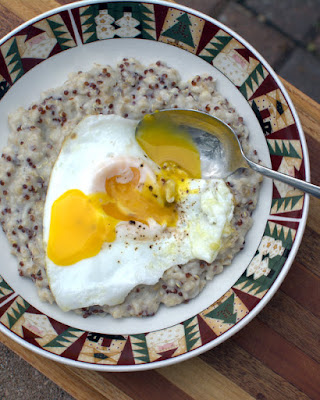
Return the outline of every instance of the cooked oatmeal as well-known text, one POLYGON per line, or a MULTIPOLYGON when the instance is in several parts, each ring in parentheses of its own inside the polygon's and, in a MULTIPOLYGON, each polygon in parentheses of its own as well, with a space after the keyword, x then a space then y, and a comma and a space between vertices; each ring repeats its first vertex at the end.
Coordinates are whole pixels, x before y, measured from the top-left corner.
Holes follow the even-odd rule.
MULTIPOLYGON (((182 82, 178 72, 160 61, 147 67, 132 59, 125 59, 115 67, 96 65, 89 71, 73 73, 62 87, 45 92, 39 101, 26 110, 21 108, 9 116, 10 133, 7 146, 3 151, 0 161, 0 188, 1 225, 12 247, 12 252, 18 259, 20 275, 30 278, 35 282, 41 300, 54 302, 46 276, 42 229, 43 210, 50 174, 64 139, 85 116, 100 114, 116 114, 129 119, 139 120, 146 114, 162 109, 179 108, 196 109, 215 116, 226 122, 235 130, 247 155, 252 159, 257 161, 257 154, 249 145, 247 128, 233 107, 217 92, 214 79, 208 75, 197 76, 188 82, 182 82)), ((230 264, 234 256, 243 248, 246 234, 252 223, 251 215, 256 206, 261 176, 248 169, 237 171, 225 180, 234 196, 235 206, 232 224, 234 231, 229 243, 211 265, 201 260, 194 260, 184 265, 176 265, 167 270, 159 282, 152 286, 141 285, 132 290, 122 304, 114 306, 95 306, 77 311, 85 317, 97 313, 108 313, 117 318, 129 316, 149 316, 154 314, 162 303, 169 307, 188 301, 198 295, 208 281, 230 264)))

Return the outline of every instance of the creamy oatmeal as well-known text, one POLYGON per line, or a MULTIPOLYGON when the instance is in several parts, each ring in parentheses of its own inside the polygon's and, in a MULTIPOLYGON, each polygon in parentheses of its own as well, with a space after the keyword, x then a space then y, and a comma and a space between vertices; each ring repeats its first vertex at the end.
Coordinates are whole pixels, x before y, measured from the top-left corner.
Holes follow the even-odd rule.
MULTIPOLYGON (((3 151, 0 161, 1 209, 1 225, 18 260, 20 275, 30 278, 35 282, 41 300, 50 302, 54 301, 46 275, 42 230, 43 208, 51 171, 61 148, 63 140, 85 116, 101 114, 116 114, 126 118, 139 120, 146 114, 162 109, 179 108, 196 109, 215 116, 229 124, 236 132, 243 146, 245 152, 252 160, 257 160, 257 154, 249 145, 247 128, 235 110, 216 90, 216 84, 212 77, 207 75, 197 76, 188 82, 182 82, 177 71, 169 67, 160 61, 147 67, 132 59, 125 59, 115 68, 96 65, 90 71, 73 73, 62 87, 45 92, 38 103, 33 104, 26 110, 21 108, 9 117, 10 134, 7 146, 3 151)), ((114 306, 95 306, 78 311, 85 317, 97 313, 109 313, 117 318, 128 316, 149 316, 154 314, 161 303, 172 306, 188 301, 198 295, 208 281, 230 264, 234 256, 243 249, 246 234, 252 223, 251 215, 256 206, 261 176, 248 169, 238 171, 225 180, 234 196, 235 206, 232 222, 234 232, 228 244, 211 265, 201 260, 194 260, 184 265, 177 265, 167 270, 159 282, 152 286, 141 285, 132 290, 122 304, 114 306)))

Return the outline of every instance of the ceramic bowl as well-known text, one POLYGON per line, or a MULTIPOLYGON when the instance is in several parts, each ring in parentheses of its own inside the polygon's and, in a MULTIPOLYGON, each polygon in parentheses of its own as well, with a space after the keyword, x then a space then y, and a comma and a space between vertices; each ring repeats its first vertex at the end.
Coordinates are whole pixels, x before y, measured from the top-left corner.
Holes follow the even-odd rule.
MULTIPOLYGON (((234 106, 250 129, 250 138, 264 164, 277 170, 309 181, 308 152, 298 116, 288 95, 276 74, 255 49, 237 34, 219 22, 189 8, 161 1, 115 1, 83 1, 64 6, 41 15, 17 28, 0 41, 0 146, 5 146, 9 132, 7 120, 8 114, 21 106, 26 107, 38 98, 44 90, 62 85, 71 71, 88 70, 95 63, 114 65, 124 57, 134 57, 146 64, 162 59, 178 70, 184 80, 206 71, 216 79, 218 89, 234 106)), ((125 371, 142 370, 164 366, 185 360, 213 348, 243 328, 267 303, 277 290, 286 275, 297 252, 304 230, 308 208, 308 196, 283 184, 264 178, 252 228, 247 235, 245 248, 224 271, 210 282, 198 297, 188 303, 171 308, 162 307, 154 317, 117 319, 95 316, 85 319, 73 313, 63 313, 57 306, 39 302, 34 283, 18 276, 17 260, 12 256, 4 234, 0 238, 0 330, 24 346, 46 357, 69 365, 104 371, 125 371)))

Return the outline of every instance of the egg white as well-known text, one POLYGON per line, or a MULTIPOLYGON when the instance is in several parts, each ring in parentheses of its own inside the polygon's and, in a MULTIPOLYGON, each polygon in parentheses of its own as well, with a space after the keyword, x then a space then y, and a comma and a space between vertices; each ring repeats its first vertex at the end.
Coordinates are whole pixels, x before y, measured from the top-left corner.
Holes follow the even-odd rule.
MULTIPOLYGON (((64 311, 96 305, 111 305, 121 304, 132 289, 140 284, 153 285, 158 282, 166 270, 177 264, 184 264, 193 259, 200 259, 211 263, 218 255, 222 236, 227 235, 226 228, 232 219, 233 211, 233 197, 223 180, 190 180, 190 194, 182 193, 179 205, 179 219, 175 228, 167 228, 159 225, 150 217, 149 225, 137 223, 133 225, 126 222, 120 222, 117 228, 117 236, 114 242, 104 244, 99 254, 66 267, 58 266, 46 256, 46 267, 50 287, 58 305, 64 311)), ((87 195, 104 189, 104 182, 107 174, 115 168, 122 166, 139 166, 142 162, 141 179, 154 179, 158 166, 148 158, 135 140, 135 129, 137 122, 113 115, 105 115, 87 117, 77 126, 71 137, 66 140, 52 171, 45 204, 43 224, 44 248, 47 249, 51 217, 51 209, 55 200, 68 190, 79 189, 87 195)))

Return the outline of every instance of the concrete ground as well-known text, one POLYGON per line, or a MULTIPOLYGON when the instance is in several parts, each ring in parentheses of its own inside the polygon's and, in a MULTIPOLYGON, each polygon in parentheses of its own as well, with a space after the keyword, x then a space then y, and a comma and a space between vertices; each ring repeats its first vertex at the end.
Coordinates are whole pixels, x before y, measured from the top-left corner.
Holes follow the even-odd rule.
MULTIPOLYGON (((181 4, 191 7, 215 18, 236 31, 258 50, 271 65, 277 73, 314 99, 320 103, 320 0, 178 0, 181 4)), ((0 344, 0 400, 73 400, 69 395, 5 347, 0 344)))
POLYGON ((320 0, 179 0, 179 3, 196 9, 218 20, 237 32, 260 52, 277 73, 318 102, 320 102, 320 0))

